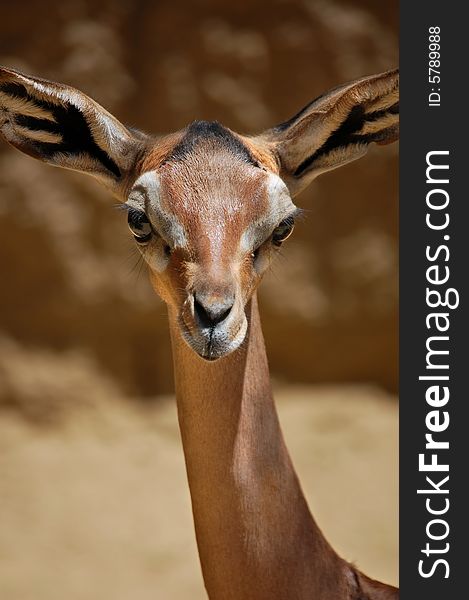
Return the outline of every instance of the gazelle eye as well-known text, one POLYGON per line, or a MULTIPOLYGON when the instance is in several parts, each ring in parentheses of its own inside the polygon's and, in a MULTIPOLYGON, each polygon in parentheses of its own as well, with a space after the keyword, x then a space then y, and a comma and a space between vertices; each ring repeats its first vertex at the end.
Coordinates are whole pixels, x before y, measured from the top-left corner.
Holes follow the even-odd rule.
POLYGON ((132 208, 130 208, 128 212, 128 225, 137 243, 143 244, 149 241, 152 236, 153 232, 151 225, 145 213, 142 211, 132 208))
POLYGON ((294 227, 294 221, 293 217, 288 217, 278 225, 273 232, 272 237, 272 242, 275 246, 279 246, 290 236, 293 231, 294 227))

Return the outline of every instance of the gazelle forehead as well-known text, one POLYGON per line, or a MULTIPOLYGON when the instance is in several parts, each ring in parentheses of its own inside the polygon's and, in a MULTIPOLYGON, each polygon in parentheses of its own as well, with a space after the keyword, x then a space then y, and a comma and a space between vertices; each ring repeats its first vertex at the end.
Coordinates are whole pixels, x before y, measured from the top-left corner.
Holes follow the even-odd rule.
POLYGON ((248 252, 252 245, 258 245, 280 221, 295 210, 285 184, 276 174, 259 165, 242 142, 218 126, 196 125, 176 146, 163 163, 142 175, 135 183, 131 191, 128 202, 145 210, 159 232, 175 247, 181 247, 196 253, 208 251, 222 253, 224 246, 230 245, 232 251, 240 246, 248 252), (200 134, 208 129, 206 136, 200 134))
POLYGON ((210 139, 206 141, 203 152, 199 149, 191 152, 182 160, 166 162, 160 170, 162 196, 160 201, 181 217, 198 222, 203 220, 213 222, 230 218, 239 221, 266 210, 267 200, 265 186, 266 172, 258 167, 239 159, 230 152, 221 151, 210 139))

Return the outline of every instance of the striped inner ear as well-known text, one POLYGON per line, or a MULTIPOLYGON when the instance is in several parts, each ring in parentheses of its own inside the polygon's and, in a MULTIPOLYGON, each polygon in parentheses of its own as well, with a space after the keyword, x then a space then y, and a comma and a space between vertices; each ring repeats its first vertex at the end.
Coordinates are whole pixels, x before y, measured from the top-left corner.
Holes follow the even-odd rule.
POLYGON ((22 84, 14 82, 0 83, 0 130, 7 123, 10 131, 9 137, 14 136, 10 141, 25 153, 52 163, 62 164, 64 156, 73 159, 97 162, 100 166, 99 170, 106 170, 116 178, 121 178, 121 171, 112 158, 96 143, 92 130, 83 113, 78 107, 57 97, 46 98, 33 95, 22 84))
POLYGON ((349 154, 351 160, 361 147, 365 147, 372 142, 381 143, 381 144, 391 142, 397 139, 399 117, 399 104, 397 100, 389 106, 389 98, 387 99, 388 107, 381 108, 383 101, 369 106, 357 105, 352 108, 340 125, 336 128, 316 151, 304 160, 294 171, 294 176, 299 177, 314 163, 315 168, 324 168, 329 166, 330 159, 335 158, 340 154, 341 162, 347 162, 349 154))

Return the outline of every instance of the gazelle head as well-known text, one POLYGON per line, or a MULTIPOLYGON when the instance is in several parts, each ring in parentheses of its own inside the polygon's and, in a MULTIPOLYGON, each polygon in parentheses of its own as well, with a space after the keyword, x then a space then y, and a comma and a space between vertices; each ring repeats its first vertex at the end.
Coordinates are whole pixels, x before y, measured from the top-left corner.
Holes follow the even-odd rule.
POLYGON ((317 98, 291 119, 255 137, 242 136, 215 122, 194 122, 182 131, 165 136, 153 137, 127 128, 86 95, 70 87, 23 75, 13 70, 0 68, 0 134, 11 144, 23 152, 50 164, 91 174, 113 191, 126 207, 129 227, 148 266, 153 286, 177 317, 182 335, 194 351, 207 360, 217 359, 235 350, 243 341, 248 327, 245 308, 277 250, 292 232, 297 209, 291 199, 319 174, 361 157, 370 143, 387 144, 398 137, 398 73, 394 71, 361 79, 337 88, 317 98))

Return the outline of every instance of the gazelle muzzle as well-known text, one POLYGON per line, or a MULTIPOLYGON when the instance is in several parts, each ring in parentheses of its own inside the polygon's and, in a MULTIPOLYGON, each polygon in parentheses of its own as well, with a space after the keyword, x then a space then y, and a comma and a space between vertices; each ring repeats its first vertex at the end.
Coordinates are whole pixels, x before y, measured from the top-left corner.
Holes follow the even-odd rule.
POLYGON ((247 331, 247 320, 242 302, 238 300, 234 294, 221 297, 215 294, 194 292, 188 296, 182 307, 179 321, 183 337, 190 347, 200 356, 206 360, 212 361, 227 355, 238 348, 244 339, 247 331))

